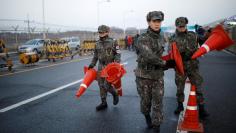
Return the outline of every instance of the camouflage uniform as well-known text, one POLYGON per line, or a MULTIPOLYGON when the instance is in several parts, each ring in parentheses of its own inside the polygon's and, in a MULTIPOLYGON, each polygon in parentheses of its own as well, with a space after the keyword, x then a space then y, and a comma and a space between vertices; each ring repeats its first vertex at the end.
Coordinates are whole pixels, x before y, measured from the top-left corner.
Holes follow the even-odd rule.
MULTIPOLYGON (((100 90, 100 94, 102 102, 106 102, 107 92, 108 90, 113 96, 117 93, 115 90, 111 85, 111 84, 106 81, 105 78, 101 78, 100 75, 101 70, 108 64, 114 62, 120 62, 120 52, 119 47, 116 40, 113 39, 107 36, 103 38, 100 38, 96 43, 95 49, 94 50, 94 54, 90 67, 94 67, 96 64, 98 60, 99 62, 98 66, 97 79, 100 90)), ((103 26, 99 26, 98 30, 99 32, 103 32, 109 29, 109 27, 102 25, 103 26)))
MULTIPOLYGON (((176 94, 178 103, 179 102, 183 102, 184 100, 184 92, 185 82, 187 78, 188 77, 191 83, 192 84, 196 86, 196 88, 197 100, 199 104, 202 103, 203 105, 203 99, 204 101, 202 90, 202 86, 203 80, 200 74, 199 69, 199 62, 197 59, 193 60, 191 58, 194 52, 198 50, 198 48, 197 35, 193 32, 189 31, 183 32, 179 32, 176 30, 175 34, 171 37, 170 41, 172 42, 176 42, 178 48, 181 54, 183 61, 185 75, 183 76, 176 72, 175 75, 175 82, 177 86, 177 94, 176 94)), ((176 20, 176 26, 184 26, 188 23, 187 22, 186 18, 182 17, 181 17, 176 20)))
MULTIPOLYGON (((165 61, 162 60, 161 57, 164 50, 164 37, 161 31, 158 32, 154 31, 149 27, 146 33, 142 34, 138 39, 137 44, 135 44, 135 47, 137 55, 137 68, 133 71, 135 71, 137 90, 141 98, 140 105, 141 103, 141 111, 145 116, 145 117, 150 114, 152 107, 152 123, 153 127, 155 126, 159 126, 163 120, 163 112, 162 110, 163 106, 162 101, 164 94, 164 78, 163 80, 164 73, 163 68, 165 65, 165 61)), ((152 13, 151 17, 161 16, 160 15, 161 12, 153 11, 155 12, 151 12, 147 15, 149 15, 152 13)), ((162 16, 161 20, 163 20, 165 16, 162 16)), ((147 122, 147 123, 149 127, 149 123, 147 122)), ((146 117, 146 121, 148 121, 147 119, 146 117)))

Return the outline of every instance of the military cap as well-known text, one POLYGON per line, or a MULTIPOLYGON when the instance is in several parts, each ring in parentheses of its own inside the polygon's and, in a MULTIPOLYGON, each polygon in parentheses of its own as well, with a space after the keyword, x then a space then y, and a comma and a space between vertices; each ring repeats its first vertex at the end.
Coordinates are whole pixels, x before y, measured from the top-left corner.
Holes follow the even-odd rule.
POLYGON ((104 25, 100 25, 98 28, 98 32, 109 32, 110 28, 108 26, 104 25))
POLYGON ((146 18, 148 22, 152 20, 159 20, 163 21, 164 19, 164 13, 160 11, 151 11, 153 12, 149 12, 146 17, 146 18))
POLYGON ((179 27, 182 27, 187 25, 188 23, 188 19, 185 17, 178 17, 175 22, 175 25, 179 27))

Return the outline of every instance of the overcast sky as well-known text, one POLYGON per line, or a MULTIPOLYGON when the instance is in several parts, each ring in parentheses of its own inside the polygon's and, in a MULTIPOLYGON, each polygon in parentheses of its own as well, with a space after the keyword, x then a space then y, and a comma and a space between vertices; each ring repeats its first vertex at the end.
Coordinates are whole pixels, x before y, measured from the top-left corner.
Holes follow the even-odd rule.
MULTIPOLYGON (((106 1, 104 0, 45 0, 45 17, 46 23, 50 23, 69 26, 97 28, 97 10, 99 4, 99 18, 100 24, 105 24, 110 26, 114 26, 122 28, 127 27, 132 27, 145 28, 147 25, 145 17, 148 12, 155 10, 159 10, 163 11, 165 15, 165 19, 163 23, 164 26, 168 26, 173 25, 176 18, 180 16, 187 16, 191 24, 197 23, 201 24, 205 24, 223 18, 229 17, 236 14, 236 0, 110 0, 110 2, 101 2, 97 5, 98 1, 106 1)), ((30 20, 42 22, 42 0, 0 0, 1 4, 0 13, 0 19, 26 19, 28 13, 30 20)))

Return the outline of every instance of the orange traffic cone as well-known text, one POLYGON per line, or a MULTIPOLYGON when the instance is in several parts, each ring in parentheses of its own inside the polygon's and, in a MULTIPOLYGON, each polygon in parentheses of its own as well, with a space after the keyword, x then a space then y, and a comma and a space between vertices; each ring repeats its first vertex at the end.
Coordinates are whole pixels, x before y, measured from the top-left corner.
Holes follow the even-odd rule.
POLYGON ((170 60, 174 60, 176 64, 176 68, 179 73, 183 75, 184 75, 184 68, 182 60, 182 58, 176 44, 176 42, 173 42, 172 46, 171 44, 171 50, 169 54, 165 56, 162 56, 162 59, 166 61, 170 60))
POLYGON ((191 89, 188 101, 188 106, 187 104, 186 112, 185 112, 183 120, 179 123, 178 128, 178 130, 187 131, 198 132, 203 133, 203 126, 199 121, 197 106, 196 89, 197 88, 193 85, 191 85, 191 89))
POLYGON ((167 55, 163 56, 162 55, 162 60, 163 60, 167 61, 172 59, 173 61, 172 51, 172 49, 167 55))
POLYGON ((193 54, 192 59, 195 59, 205 54, 210 51, 215 50, 221 50, 233 44, 234 44, 234 42, 228 35, 221 25, 217 25, 213 30, 211 34, 211 35, 201 47, 193 54))
POLYGON ((96 79, 96 75, 97 73, 95 69, 87 69, 89 68, 85 66, 84 69, 85 75, 83 81, 80 86, 79 90, 77 91, 76 96, 79 97, 82 95, 92 82, 96 79))
POLYGON ((122 77, 126 72, 123 65, 113 62, 115 63, 111 63, 106 66, 101 72, 101 77, 102 77, 106 78, 107 82, 111 83, 115 89, 117 89, 119 97, 120 96, 124 95, 122 94, 121 79, 122 77))

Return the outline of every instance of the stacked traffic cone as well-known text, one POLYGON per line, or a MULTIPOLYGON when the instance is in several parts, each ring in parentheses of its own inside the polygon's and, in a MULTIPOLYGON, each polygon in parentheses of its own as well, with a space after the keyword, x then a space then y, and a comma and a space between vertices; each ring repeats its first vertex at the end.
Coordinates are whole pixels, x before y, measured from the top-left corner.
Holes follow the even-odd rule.
POLYGON ((111 83, 113 87, 117 90, 119 96, 120 96, 124 95, 122 94, 121 79, 122 77, 126 72, 123 65, 113 62, 115 63, 111 63, 106 66, 101 72, 101 77, 102 77, 106 78, 107 82, 111 83))
POLYGON ((193 85, 191 85, 191 89, 189 97, 187 106, 186 111, 184 115, 184 117, 182 121, 178 124, 178 130, 184 131, 188 131, 197 132, 203 133, 203 126, 199 121, 197 106, 196 89, 197 88, 193 85))
POLYGON ((177 47, 177 46, 176 42, 173 42, 172 46, 171 44, 171 50, 169 54, 165 56, 162 56, 162 60, 168 61, 169 60, 174 60, 176 64, 176 68, 178 72, 182 75, 184 75, 184 68, 181 55, 177 47))
POLYGON ((234 44, 234 42, 228 35, 221 25, 217 25, 213 30, 211 34, 211 35, 201 47, 193 54, 192 59, 195 59, 205 54, 210 51, 215 50, 221 50, 233 44, 234 44))
POLYGON ((85 91, 89 86, 96 78, 96 74, 97 74, 96 70, 92 68, 90 69, 87 68, 89 67, 84 67, 84 69, 85 75, 82 83, 81 84, 79 89, 76 94, 77 97, 80 97, 85 91))

